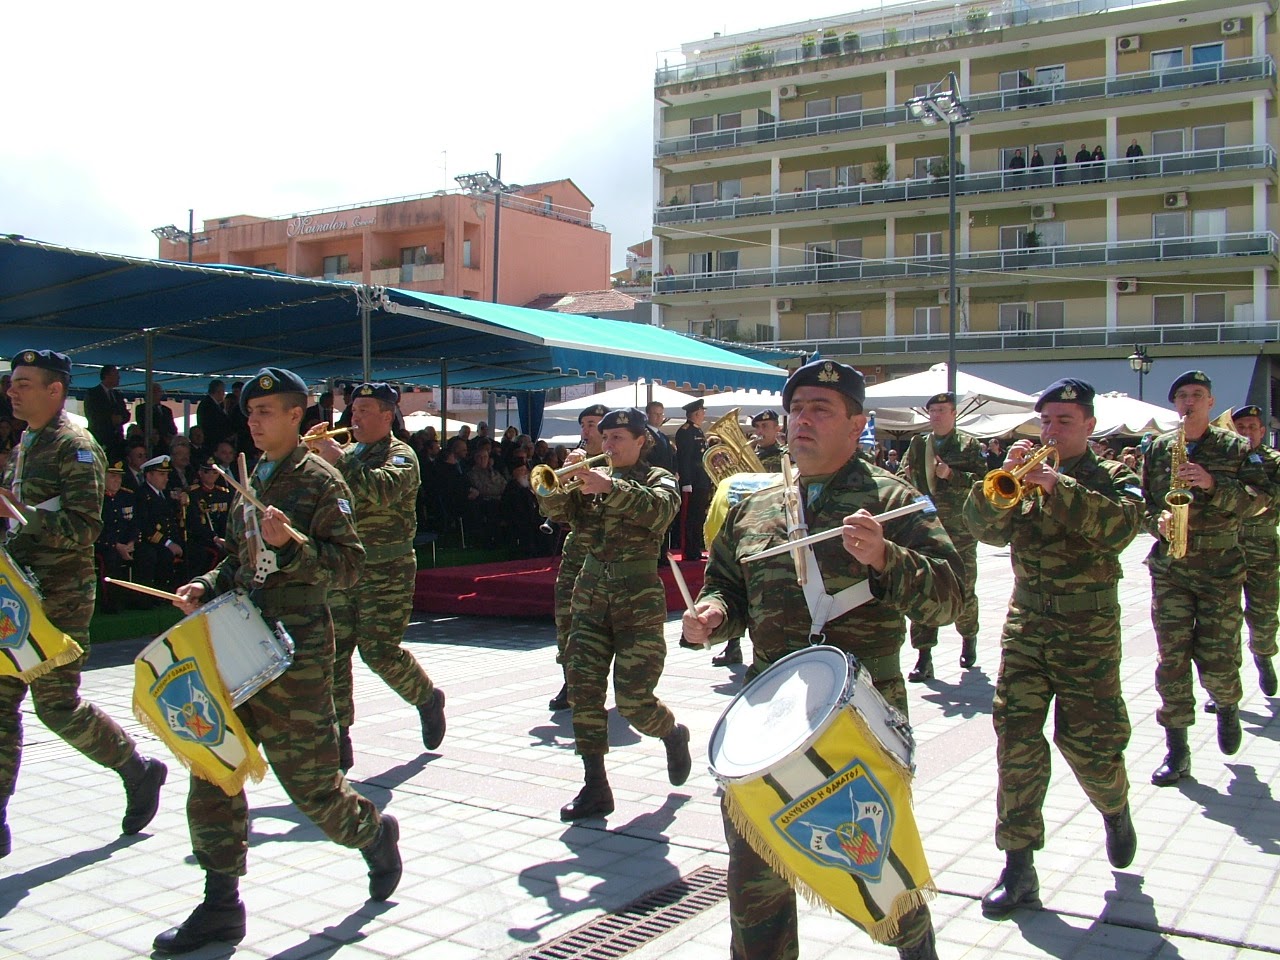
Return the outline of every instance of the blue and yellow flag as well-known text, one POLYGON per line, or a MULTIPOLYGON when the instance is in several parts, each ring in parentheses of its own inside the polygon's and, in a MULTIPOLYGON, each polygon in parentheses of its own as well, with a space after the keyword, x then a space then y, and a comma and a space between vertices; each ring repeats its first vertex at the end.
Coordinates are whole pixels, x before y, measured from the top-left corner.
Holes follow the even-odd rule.
POLYGON ((0 676, 13 676, 27 684, 59 666, 75 661, 84 653, 75 640, 51 623, 44 614, 36 588, 16 565, 6 550, 0 549, 0 676))
POLYGON ((134 715, 168 745, 180 762, 198 776, 220 787, 230 797, 241 792, 246 780, 260 781, 266 773, 266 763, 235 713, 226 686, 217 669, 206 617, 197 611, 147 646, 135 661, 134 715))

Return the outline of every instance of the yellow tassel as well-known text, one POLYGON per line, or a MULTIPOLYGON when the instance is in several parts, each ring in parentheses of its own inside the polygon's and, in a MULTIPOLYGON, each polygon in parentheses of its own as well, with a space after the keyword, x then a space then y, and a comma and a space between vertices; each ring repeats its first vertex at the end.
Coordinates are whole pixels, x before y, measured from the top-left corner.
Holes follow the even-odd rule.
POLYGON ((84 651, 74 640, 69 640, 69 645, 65 650, 33 667, 17 674, 17 679, 27 684, 61 666, 74 662, 82 656, 84 651))
MULTIPOLYGON (((222 782, 216 781, 199 768, 193 765, 189 757, 172 750, 172 755, 183 767, 196 776, 220 788, 227 796, 234 797, 244 789, 246 781, 257 783, 264 779, 266 772, 266 763, 255 746, 240 767, 228 773, 222 782)), ((133 709, 134 716, 150 733, 163 742, 163 736, 157 725, 135 701, 133 709)))

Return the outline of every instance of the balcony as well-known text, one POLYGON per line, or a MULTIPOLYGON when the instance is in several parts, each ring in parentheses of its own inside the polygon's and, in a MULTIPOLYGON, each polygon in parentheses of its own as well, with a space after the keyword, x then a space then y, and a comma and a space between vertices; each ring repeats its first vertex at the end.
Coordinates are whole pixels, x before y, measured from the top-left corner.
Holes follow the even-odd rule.
MULTIPOLYGON (((959 332, 956 339, 958 351, 1052 350, 1084 347, 1130 349, 1139 344, 1149 346, 1180 346, 1204 344, 1223 345, 1280 341, 1280 322, 1245 323, 1224 323, 1107 327, 959 332)), ((825 356, 893 355, 944 352, 949 348, 947 333, 892 337, 773 341, 757 344, 770 348, 819 352, 825 356)))
MULTIPOLYGON (((1019 171, 994 171, 956 176, 956 194, 962 196, 1002 193, 1013 190, 1104 183, 1125 183, 1137 178, 1168 177, 1246 169, 1276 170, 1276 155, 1272 147, 1252 145, 1157 155, 1133 160, 1109 160, 1100 164, 1047 166, 1019 171)), ((946 177, 854 185, 784 194, 656 208, 654 215, 654 225, 724 220, 851 207, 878 203, 945 198, 949 195, 946 177)))
MULTIPOLYGON (((1142 263, 1233 257, 1277 257, 1277 236, 1271 232, 1225 234, 1217 237, 1184 237, 1067 245, 1039 248, 957 253, 957 270, 996 274, 1034 268, 1039 270, 1096 266, 1123 268, 1142 263)), ((878 260, 859 260, 655 277, 655 295, 663 295, 819 284, 896 280, 935 280, 947 276, 948 256, 940 255, 878 260)))
POLYGON ((387 286, 398 286, 411 283, 439 282, 444 279, 444 264, 439 263, 431 264, 408 264, 395 267, 373 270, 371 274, 371 284, 387 286))
MULTIPOLYGON (((1053 107, 1077 102, 1258 79, 1275 79, 1276 65, 1270 55, 1185 66, 1174 69, 1123 74, 1112 78, 1094 78, 1049 85, 1024 87, 1013 90, 969 94, 964 101, 975 115, 1031 107, 1053 107)), ((907 112, 902 105, 792 120, 658 140, 655 144, 655 156, 659 158, 840 133, 907 122, 907 112)))

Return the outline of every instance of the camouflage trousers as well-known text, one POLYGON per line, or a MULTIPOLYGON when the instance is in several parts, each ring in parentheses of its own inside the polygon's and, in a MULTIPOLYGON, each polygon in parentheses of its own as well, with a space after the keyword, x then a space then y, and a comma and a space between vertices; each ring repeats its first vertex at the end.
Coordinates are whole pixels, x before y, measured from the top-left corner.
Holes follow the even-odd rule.
POLYGON ((1195 724, 1196 708, 1192 676, 1192 664, 1197 668, 1201 685, 1218 704, 1225 706, 1237 704, 1242 698, 1240 632, 1243 617, 1238 583, 1207 584, 1153 575, 1152 616, 1158 643, 1158 662, 1155 675, 1156 688, 1162 702, 1156 713, 1157 723, 1167 728, 1186 728, 1195 724))
MULTIPOLYGON (((36 716, 49 729, 89 759, 102 766, 118 770, 135 754, 136 746, 132 738, 98 707, 81 699, 79 689, 81 673, 89 657, 89 626, 94 604, 93 579, 90 575, 87 590, 77 590, 78 596, 62 597, 52 592, 44 603, 44 610, 50 621, 76 640, 86 653, 75 661, 57 668, 32 682, 30 688, 36 716)), ((23 739, 21 705, 29 686, 13 677, 0 677, 0 814, 14 791, 21 758, 23 739)))
POLYGON ((1274 529, 1267 530, 1264 535, 1247 535, 1250 528, 1246 527, 1241 539, 1247 567, 1244 589, 1244 619, 1248 627, 1248 642, 1250 653, 1259 657, 1274 657, 1277 652, 1276 636, 1278 626, 1277 609, 1280 602, 1280 544, 1274 529))
POLYGON ((1127 802, 1129 788, 1123 754, 1132 732, 1120 684, 1121 638, 1118 603, 1100 610, 1050 614, 1027 610, 1011 603, 1002 635, 1002 655, 993 706, 993 721, 997 738, 998 778, 996 844, 1000 850, 1041 849, 1046 838, 1042 811, 1050 780, 1051 756, 1043 731, 1052 702, 1054 719, 1054 741, 1090 800, 1104 815, 1121 811, 1127 802))
POLYGON ((433 683, 414 655, 400 645, 411 617, 417 558, 411 553, 393 561, 367 566, 359 585, 348 590, 329 592, 329 607, 334 626, 335 652, 333 695, 338 723, 344 727, 352 726, 355 719, 353 696, 352 657, 357 648, 364 663, 406 702, 415 706, 429 702, 435 693, 433 683))
MULTIPOLYGON (((963 611, 955 623, 955 628, 962 638, 976 637, 979 629, 978 603, 976 596, 977 554, 977 541, 970 538, 952 534, 951 539, 963 562, 962 588, 965 599, 963 611)), ((938 627, 912 622, 910 628, 910 640, 912 648, 919 650, 933 649, 937 644, 938 627)))
POLYGON ((643 734, 653 737, 666 737, 675 727, 674 715, 654 694, 665 663, 666 646, 663 631, 666 609, 665 592, 655 571, 616 579, 581 572, 573 596, 573 614, 567 653, 567 680, 577 754, 606 754, 609 748, 607 714, 605 704, 611 663, 615 698, 619 713, 643 734))
POLYGON ((563 665, 567 664, 566 653, 572 621, 572 602, 574 587, 584 559, 584 552, 581 547, 576 546, 572 534, 566 538, 554 587, 554 612, 556 628, 557 650, 556 662, 563 665))
MULTIPOLYGON (((322 607, 323 621, 312 612, 301 624, 294 618, 283 618, 297 645, 294 662, 285 673, 235 710, 250 736, 263 747, 268 762, 292 802, 332 840, 346 847, 361 848, 374 841, 382 819, 373 803, 355 791, 339 770, 337 735, 332 696, 334 648, 328 614, 322 607)), ((246 874, 248 839, 248 802, 244 791, 230 798, 219 787, 192 775, 187 803, 188 822, 195 858, 203 870, 237 876, 246 874)))
MULTIPOLYGON (((721 812, 729 854, 727 885, 730 909, 732 960, 796 960, 799 955, 796 896, 794 891, 754 850, 733 825, 722 800, 721 812)), ((890 943, 898 947, 913 947, 925 937, 932 924, 928 906, 922 906, 901 918, 899 936, 890 943)), ((902 676, 875 681, 876 687, 886 699, 905 714, 907 710, 906 688, 902 676)))

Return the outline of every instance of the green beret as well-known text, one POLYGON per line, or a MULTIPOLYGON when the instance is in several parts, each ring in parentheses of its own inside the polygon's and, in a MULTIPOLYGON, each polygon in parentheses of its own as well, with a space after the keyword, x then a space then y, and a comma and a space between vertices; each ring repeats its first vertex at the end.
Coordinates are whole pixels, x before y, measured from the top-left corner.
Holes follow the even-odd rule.
POLYGON ((17 352, 11 360, 11 366, 15 368, 19 366, 30 366, 48 370, 71 377, 71 360, 67 355, 51 350, 33 350, 29 349, 17 352))
POLYGON ((306 397, 308 387, 304 381, 290 370, 277 367, 264 367, 245 385, 240 398, 241 411, 247 415, 249 411, 248 405, 251 400, 262 397, 279 394, 300 394, 306 397))
POLYGON ((817 360, 803 366, 792 373, 784 386, 783 395, 784 407, 789 409, 792 395, 797 388, 804 386, 824 387, 834 390, 852 400, 862 409, 865 403, 865 379, 859 371, 849 365, 829 360, 817 360))
POLYGON ((949 403, 954 406, 957 401, 956 394, 948 391, 944 391, 929 398, 924 405, 927 411, 932 405, 937 404, 949 403))
POLYGON ((388 383, 384 382, 367 382, 361 384, 354 389, 352 396, 352 400, 363 398, 371 398, 394 406, 399 401, 399 391, 388 383))
POLYGON ((608 412, 607 408, 602 404, 597 403, 587 407, 579 414, 578 421, 580 425, 587 416, 601 417, 605 416, 608 412))
POLYGON ((1172 402, 1177 389, 1185 385, 1200 385, 1211 391, 1213 386, 1210 379, 1203 371, 1193 370, 1185 372, 1175 379, 1170 387, 1168 394, 1168 400, 1172 402))
POLYGON ((1055 382, 1043 391, 1037 401, 1034 410, 1039 413, 1045 404, 1052 402, 1074 403, 1083 406, 1092 407, 1095 395, 1095 389, 1087 381, 1071 378, 1064 378, 1055 382))
POLYGON ((756 425, 762 422, 771 421, 778 424, 780 418, 778 412, 772 409, 768 409, 761 411, 751 418, 752 425, 756 425))
POLYGON ((632 407, 611 410, 600 420, 598 427, 601 432, 611 429, 626 429, 634 436, 639 436, 645 433, 647 422, 646 415, 639 409, 632 407))
POLYGON ((1236 408, 1232 413, 1232 417, 1233 421, 1246 417, 1256 417, 1261 420, 1263 416, 1260 406, 1250 404, 1236 408))

